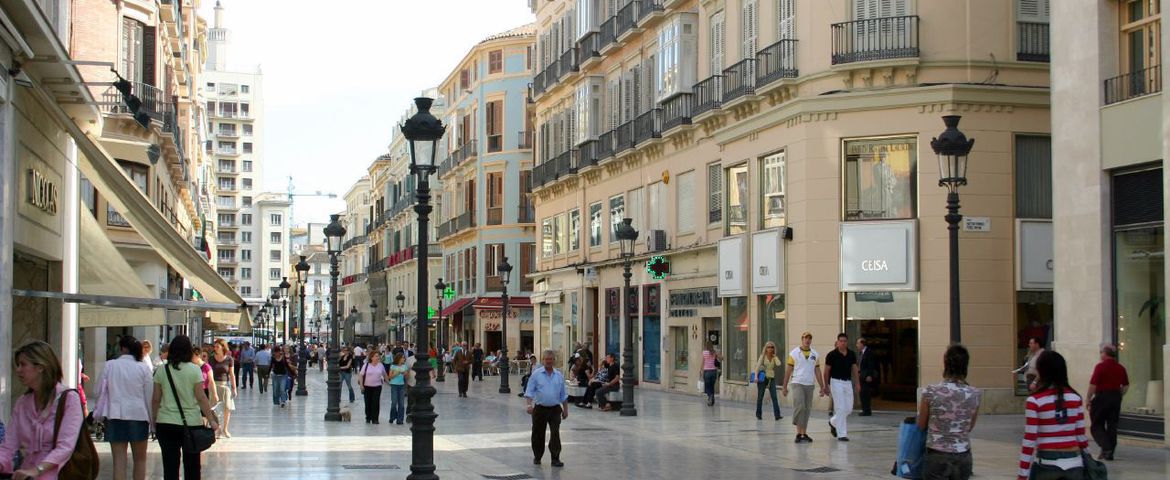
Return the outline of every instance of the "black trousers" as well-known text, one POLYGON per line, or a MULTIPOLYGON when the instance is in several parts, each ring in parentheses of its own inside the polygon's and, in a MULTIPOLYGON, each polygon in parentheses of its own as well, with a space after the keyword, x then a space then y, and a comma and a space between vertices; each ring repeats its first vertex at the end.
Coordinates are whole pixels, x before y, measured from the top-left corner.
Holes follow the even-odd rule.
POLYGON ((483 381, 483 367, 482 362, 473 362, 472 369, 472 378, 477 378, 481 381, 483 381))
POLYGON ((548 449, 554 461, 559 460, 561 451, 561 444, 559 432, 562 411, 560 405, 551 407, 535 405, 532 415, 533 426, 532 433, 532 447, 535 459, 542 458, 545 448, 545 433, 546 427, 550 432, 548 443, 548 449))
POLYGON ((598 390, 604 385, 600 382, 590 382, 586 389, 582 399, 579 401, 582 403, 591 403, 598 390))
POLYGON ((876 391, 876 382, 866 382, 863 377, 860 383, 860 389, 859 396, 862 413, 867 415, 872 413, 871 406, 873 396, 876 391))
POLYGON ((1112 454, 1117 445, 1118 425, 1122 396, 1119 391, 1097 392, 1090 406, 1091 432, 1092 437, 1105 453, 1112 454))
POLYGON ((156 437, 160 446, 165 480, 179 480, 180 458, 183 469, 183 478, 187 480, 199 480, 201 473, 200 452, 192 450, 188 451, 184 446, 185 428, 180 425, 157 423, 156 428, 156 437))
POLYGON ((365 405, 365 414, 366 420, 373 421, 377 421, 380 414, 380 398, 382 391, 382 386, 367 386, 363 388, 363 393, 365 405))
POLYGON ((469 372, 465 370, 461 372, 456 372, 458 380, 458 392, 462 395, 466 395, 469 387, 469 372))

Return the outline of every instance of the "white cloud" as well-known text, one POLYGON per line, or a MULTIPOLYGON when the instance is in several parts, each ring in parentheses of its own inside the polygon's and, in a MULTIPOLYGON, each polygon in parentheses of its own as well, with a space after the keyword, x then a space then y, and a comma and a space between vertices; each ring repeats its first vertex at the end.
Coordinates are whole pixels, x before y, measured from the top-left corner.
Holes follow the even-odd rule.
MULTIPOLYGON (((265 190, 286 191, 290 175, 299 193, 320 190, 342 195, 363 174, 371 161, 385 151, 396 122, 418 92, 439 83, 477 42, 488 36, 535 20, 524 0, 345 0, 323 1, 291 0, 222 0, 225 26, 231 30, 232 41, 228 54, 228 67, 237 70, 251 70, 258 65, 264 73, 265 113, 265 190)), ((295 201, 296 223, 327 221, 327 215, 345 208, 341 201, 315 201, 304 198, 295 201)), ((199 13, 212 23, 215 0, 203 0, 199 13)))

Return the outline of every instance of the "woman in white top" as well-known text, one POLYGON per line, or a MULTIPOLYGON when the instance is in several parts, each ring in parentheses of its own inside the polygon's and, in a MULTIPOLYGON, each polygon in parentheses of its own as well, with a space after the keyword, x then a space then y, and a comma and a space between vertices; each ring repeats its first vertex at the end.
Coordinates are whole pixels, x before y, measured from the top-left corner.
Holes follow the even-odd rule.
POLYGON ((142 348, 142 352, 141 361, 148 366, 153 370, 155 364, 152 359, 153 348, 151 342, 148 340, 142 340, 141 343, 142 348))
POLYGON ((94 412, 96 417, 105 419, 105 439, 110 442, 113 460, 113 479, 119 480, 126 479, 127 444, 133 452, 133 479, 138 480, 146 479, 146 451, 149 434, 153 427, 150 423, 150 403, 153 392, 152 370, 143 360, 141 344, 132 336, 122 336, 119 346, 120 356, 106 363, 99 386, 102 395, 106 395, 103 411, 94 412))

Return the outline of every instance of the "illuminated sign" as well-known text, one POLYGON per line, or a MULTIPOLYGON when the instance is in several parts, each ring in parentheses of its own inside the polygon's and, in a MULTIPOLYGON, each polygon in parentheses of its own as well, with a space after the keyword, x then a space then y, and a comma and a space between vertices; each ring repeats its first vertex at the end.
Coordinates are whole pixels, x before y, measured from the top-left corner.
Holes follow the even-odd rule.
POLYGON ((647 273, 655 280, 664 280, 670 273, 670 265, 669 260, 662 256, 654 256, 647 261, 646 268, 647 273))

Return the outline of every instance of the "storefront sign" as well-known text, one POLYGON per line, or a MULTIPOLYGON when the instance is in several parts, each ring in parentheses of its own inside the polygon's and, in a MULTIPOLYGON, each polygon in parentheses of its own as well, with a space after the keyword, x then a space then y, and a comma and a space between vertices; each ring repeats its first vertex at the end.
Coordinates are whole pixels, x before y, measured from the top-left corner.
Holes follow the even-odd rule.
POLYGON ((988 217, 964 217, 962 227, 963 231, 974 232, 991 232, 991 219, 988 217))
POLYGON ((1054 283, 1054 251, 1052 221, 1048 220, 1017 220, 1017 233, 1016 238, 1017 258, 1016 273, 1018 290, 1052 290, 1054 283))
MULTIPOLYGON (((486 322, 491 321, 499 322, 501 318, 501 309, 478 309, 476 313, 478 317, 482 319, 486 322)), ((514 319, 519 318, 519 309, 509 307, 508 319, 514 319)))
POLYGON ((718 281, 718 292, 720 297, 728 297, 743 296, 747 294, 746 283, 746 276, 744 272, 744 240, 742 236, 738 236, 720 239, 718 245, 719 272, 718 281))
POLYGON ((685 317, 698 317, 698 310, 694 309, 669 309, 669 315, 674 318, 685 317))
POLYGON ((28 203, 50 215, 56 215, 58 208, 58 192, 57 185, 39 171, 35 169, 28 169, 27 199, 28 203))
POLYGON ((499 331, 502 325, 498 322, 484 322, 484 331, 499 331))
POLYGON ((669 297, 669 304, 670 308, 686 307, 709 307, 718 306, 718 290, 714 287, 704 287, 702 288, 678 289, 670 290, 669 297))
POLYGON ((902 291, 917 290, 916 273, 917 246, 916 223, 912 220, 907 221, 848 222, 841 225, 841 243, 840 258, 841 290, 848 292, 902 291))
POLYGON ((757 294, 775 294, 784 292, 784 246, 780 230, 775 229, 752 234, 752 293, 757 294))

